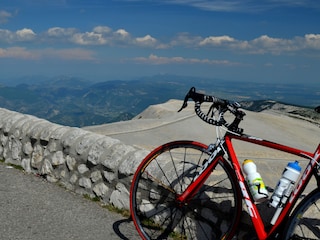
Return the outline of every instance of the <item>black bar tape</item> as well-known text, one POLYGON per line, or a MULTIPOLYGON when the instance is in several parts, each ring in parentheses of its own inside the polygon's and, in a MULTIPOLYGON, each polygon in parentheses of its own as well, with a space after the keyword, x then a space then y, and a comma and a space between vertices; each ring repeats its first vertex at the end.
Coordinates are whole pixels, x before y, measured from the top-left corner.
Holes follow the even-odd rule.
POLYGON ((200 118, 201 119, 206 122, 212 125, 217 125, 218 123, 217 121, 212 118, 208 117, 208 115, 204 113, 201 109, 201 103, 199 102, 195 102, 195 111, 196 113, 200 118))

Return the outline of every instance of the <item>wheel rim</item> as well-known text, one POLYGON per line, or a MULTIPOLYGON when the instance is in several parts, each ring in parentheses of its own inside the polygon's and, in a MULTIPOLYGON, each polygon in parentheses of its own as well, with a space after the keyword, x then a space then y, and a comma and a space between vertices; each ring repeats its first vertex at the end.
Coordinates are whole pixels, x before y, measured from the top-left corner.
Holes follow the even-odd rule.
POLYGON ((131 210, 134 222, 140 234, 147 239, 161 239, 165 238, 180 239, 213 239, 225 237, 233 231, 232 227, 237 220, 239 211, 239 203, 235 201, 238 193, 233 179, 227 174, 226 168, 223 163, 217 165, 214 171, 210 176, 202 187, 192 199, 187 202, 183 202, 177 201, 178 197, 193 180, 197 172, 199 172, 203 163, 208 157, 203 148, 197 145, 184 143, 179 145, 174 145, 161 149, 149 158, 144 160, 144 164, 138 168, 138 173, 134 176, 133 185, 131 191, 131 210))
POLYGON ((320 192, 317 190, 315 193, 310 195, 310 198, 306 198, 304 204, 300 205, 297 210, 294 214, 287 233, 287 239, 320 239, 320 192))

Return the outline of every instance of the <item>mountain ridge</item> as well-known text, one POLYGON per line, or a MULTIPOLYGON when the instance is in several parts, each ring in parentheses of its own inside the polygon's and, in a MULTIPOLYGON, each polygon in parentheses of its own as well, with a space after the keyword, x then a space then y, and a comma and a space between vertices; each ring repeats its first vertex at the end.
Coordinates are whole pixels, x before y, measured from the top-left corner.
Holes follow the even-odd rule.
POLYGON ((316 112, 314 108, 308 108, 294 105, 268 100, 260 100, 256 101, 246 102, 241 102, 242 107, 245 109, 257 112, 260 112, 268 110, 271 112, 275 112, 279 114, 286 115, 290 117, 308 121, 315 124, 320 126, 320 114, 316 112))

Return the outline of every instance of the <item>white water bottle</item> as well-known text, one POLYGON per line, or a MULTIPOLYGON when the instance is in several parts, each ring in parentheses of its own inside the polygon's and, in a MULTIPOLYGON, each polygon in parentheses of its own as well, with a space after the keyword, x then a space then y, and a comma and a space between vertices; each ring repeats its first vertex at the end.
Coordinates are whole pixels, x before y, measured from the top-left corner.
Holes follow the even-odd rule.
POLYGON ((257 172, 257 168, 255 164, 252 160, 246 159, 243 163, 243 170, 246 175, 246 182, 248 183, 250 191, 253 197, 254 201, 258 202, 262 202, 266 200, 268 197, 268 192, 262 179, 261 175, 257 172))
POLYGON ((301 171, 301 167, 299 165, 298 161, 294 161, 296 162, 289 162, 287 166, 283 172, 282 176, 278 183, 274 192, 270 200, 270 206, 275 207, 275 208, 281 205, 285 204, 292 191, 295 184, 299 176, 301 171))

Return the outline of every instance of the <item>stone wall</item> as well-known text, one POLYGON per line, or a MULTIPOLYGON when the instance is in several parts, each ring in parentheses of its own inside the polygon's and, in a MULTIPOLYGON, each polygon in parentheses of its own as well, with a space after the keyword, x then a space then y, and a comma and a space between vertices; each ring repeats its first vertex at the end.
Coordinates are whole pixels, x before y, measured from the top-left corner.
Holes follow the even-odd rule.
MULTIPOLYGON (((42 176, 50 182, 58 183, 68 189, 82 195, 86 194, 93 198, 98 197, 103 203, 110 203, 121 209, 129 209, 129 193, 131 180, 135 170, 141 161, 149 152, 144 149, 140 149, 127 145, 116 139, 86 131, 82 129, 54 124, 50 122, 30 115, 26 115, 0 108, 0 160, 4 160, 5 162, 20 166, 28 173, 32 173, 42 176)), ((239 236, 246 236, 247 230, 251 229, 249 216, 244 212, 241 227, 246 230, 239 232, 239 236)), ((271 210, 263 204, 260 210, 265 214, 271 210)), ((245 237, 241 237, 240 239, 248 239, 245 237)))
POLYGON ((106 136, 93 133, 77 128, 69 127, 58 125, 36 117, 15 112, 0 108, 0 159, 4 160, 5 162, 21 166, 28 173, 34 173, 42 176, 50 182, 56 182, 70 190, 80 194, 86 194, 92 197, 99 197, 104 203, 111 203, 119 208, 129 209, 129 194, 130 182, 135 169, 147 153, 147 150, 139 149, 124 144, 118 140, 106 136))

